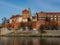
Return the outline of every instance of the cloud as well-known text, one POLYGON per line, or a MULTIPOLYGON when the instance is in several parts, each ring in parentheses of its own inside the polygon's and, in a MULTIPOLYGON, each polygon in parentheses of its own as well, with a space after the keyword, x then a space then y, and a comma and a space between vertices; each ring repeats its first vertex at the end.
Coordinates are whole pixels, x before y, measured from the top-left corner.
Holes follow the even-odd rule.
MULTIPOLYGON (((47 0, 49 1, 45 0, 46 1, 42 0, 37 0, 36 2, 37 6, 44 10, 49 11, 47 10, 54 11, 59 11, 60 10, 60 6, 59 5, 57 6, 58 5, 53 5, 53 3, 54 1, 50 0, 51 1, 47 0), (51 5, 51 3, 52 3, 52 4, 51 5)), ((59 2, 59 0, 56 2, 55 0, 56 4, 57 3, 59 2)))
POLYGON ((1 5, 0 12, 0 22, 1 24, 2 20, 1 21, 2 17, 10 17, 8 16, 12 14, 16 13, 14 14, 19 13, 19 11, 23 9, 23 7, 20 7, 12 4, 4 1, 0 1, 0 7, 1 5), (4 7, 5 8, 3 8, 3 7, 4 7), (4 9, 4 12, 3 10, 4 9))
POLYGON ((5 6, 17 9, 23 9, 20 7, 7 2, 1 1, 0 0, 0 4, 5 6))

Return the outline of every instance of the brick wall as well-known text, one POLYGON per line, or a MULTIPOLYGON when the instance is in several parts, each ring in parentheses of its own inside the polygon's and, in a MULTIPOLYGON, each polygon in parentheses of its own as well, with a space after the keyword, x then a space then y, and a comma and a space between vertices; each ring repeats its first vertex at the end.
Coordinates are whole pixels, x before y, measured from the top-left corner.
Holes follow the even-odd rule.
POLYGON ((22 11, 22 15, 23 19, 26 19, 30 17, 30 13, 28 9, 27 11, 26 9, 22 11))

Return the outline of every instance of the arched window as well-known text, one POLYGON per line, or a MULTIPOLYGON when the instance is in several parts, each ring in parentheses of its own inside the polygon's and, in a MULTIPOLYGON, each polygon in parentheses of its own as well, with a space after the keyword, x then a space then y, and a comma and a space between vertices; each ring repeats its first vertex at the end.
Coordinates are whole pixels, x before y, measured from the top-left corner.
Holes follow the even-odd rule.
POLYGON ((28 17, 28 21, 31 21, 30 17, 29 19, 28 17))

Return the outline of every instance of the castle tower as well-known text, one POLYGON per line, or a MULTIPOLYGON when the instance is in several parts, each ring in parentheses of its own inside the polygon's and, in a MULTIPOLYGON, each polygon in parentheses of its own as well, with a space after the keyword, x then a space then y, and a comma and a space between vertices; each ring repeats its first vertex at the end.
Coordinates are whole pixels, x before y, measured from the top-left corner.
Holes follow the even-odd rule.
POLYGON ((30 18, 32 21, 32 17, 31 10, 29 7, 28 9, 30 13, 30 18))
POLYGON ((30 13, 30 10, 26 9, 22 11, 23 22, 26 22, 31 21, 31 17, 32 17, 30 13))

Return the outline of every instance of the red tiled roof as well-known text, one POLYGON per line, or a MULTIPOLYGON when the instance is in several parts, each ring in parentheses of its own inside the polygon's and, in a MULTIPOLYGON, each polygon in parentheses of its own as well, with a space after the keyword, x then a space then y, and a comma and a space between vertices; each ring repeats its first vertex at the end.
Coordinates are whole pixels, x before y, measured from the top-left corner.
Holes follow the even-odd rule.
POLYGON ((55 14, 60 14, 60 12, 42 12, 44 11, 38 13, 44 13, 55 14))
POLYGON ((52 15, 60 15, 60 12, 39 12, 36 14, 41 14, 52 15))
POLYGON ((18 14, 17 15, 13 15, 10 19, 20 17, 22 16, 18 14))
POLYGON ((21 12, 27 12, 25 11, 29 12, 30 11, 26 9, 21 12))

